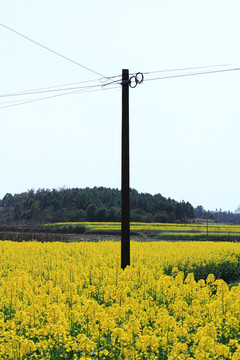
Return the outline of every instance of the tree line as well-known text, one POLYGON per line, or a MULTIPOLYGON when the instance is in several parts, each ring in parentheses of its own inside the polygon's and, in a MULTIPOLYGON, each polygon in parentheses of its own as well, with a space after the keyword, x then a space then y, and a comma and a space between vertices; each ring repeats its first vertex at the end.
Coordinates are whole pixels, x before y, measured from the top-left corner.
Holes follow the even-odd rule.
POLYGON ((240 224, 240 208, 237 209, 234 213, 229 211, 222 211, 222 209, 213 211, 209 211, 204 209, 202 205, 196 207, 195 212, 196 217, 200 219, 204 219, 204 220, 208 219, 212 220, 216 222, 223 223, 236 224, 234 225, 240 224))
MULTIPOLYGON (((37 224, 57 222, 106 221, 121 221, 121 190, 102 187, 95 187, 93 188, 75 188, 46 189, 30 190, 26 192, 14 195, 7 193, 0 202, 0 222, 5 223, 28 224, 37 224)), ((172 199, 163 197, 161 194, 152 195, 147 193, 140 193, 134 189, 130 189, 130 217, 131 221, 142 222, 187 222, 195 217, 194 208, 189 202, 178 202, 172 199)))

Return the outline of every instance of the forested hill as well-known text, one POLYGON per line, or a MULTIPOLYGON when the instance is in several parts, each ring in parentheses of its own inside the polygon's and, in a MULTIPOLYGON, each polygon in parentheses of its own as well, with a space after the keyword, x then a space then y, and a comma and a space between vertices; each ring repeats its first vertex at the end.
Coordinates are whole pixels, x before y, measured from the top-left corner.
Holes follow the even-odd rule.
MULTIPOLYGON (((6 194, 0 202, 0 219, 1 223, 8 222, 37 224, 64 221, 121 221, 121 194, 120 190, 101 187, 79 189, 81 188, 76 188, 68 189, 64 188, 56 190, 40 189, 36 191, 32 190, 19 194, 6 194)), ((151 195, 147 193, 137 193, 139 192, 131 188, 130 197, 131 221, 142 222, 185 222, 194 217, 194 210, 192 206, 189 202, 178 202, 169 198, 165 199, 161 194, 151 195)))

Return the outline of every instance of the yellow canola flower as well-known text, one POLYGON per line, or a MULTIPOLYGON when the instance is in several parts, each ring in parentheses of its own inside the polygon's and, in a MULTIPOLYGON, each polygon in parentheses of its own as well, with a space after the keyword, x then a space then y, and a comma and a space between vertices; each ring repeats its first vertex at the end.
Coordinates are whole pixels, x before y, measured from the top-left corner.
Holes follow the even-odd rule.
POLYGON ((120 267, 120 243, 110 241, 95 243, 45 243, 29 242, 15 243, 8 241, 0 241, 0 360, 81 359, 188 359, 240 359, 239 335, 240 331, 240 286, 235 286, 230 289, 227 284, 216 275, 210 274, 203 279, 196 279, 192 271, 204 269, 210 267, 223 272, 226 259, 228 264, 227 273, 238 271, 238 259, 240 259, 240 248, 238 243, 183 243, 153 242, 149 243, 131 242, 131 265, 123 271, 120 267))
MULTIPOLYGON (((130 226, 132 230, 161 230, 165 232, 170 230, 171 232, 178 231, 186 232, 190 231, 201 232, 203 231, 206 232, 206 227, 208 227, 209 232, 223 232, 227 233, 231 232, 240 233, 240 225, 215 224, 210 223, 206 224, 187 224, 165 223, 149 223, 135 222, 131 222, 130 226)), ((85 226, 89 229, 94 230, 94 229, 99 230, 111 230, 115 229, 116 230, 120 230, 120 226, 121 226, 120 222, 59 222, 57 223, 48 224, 45 226, 57 225, 61 226, 68 225, 80 225, 85 226)))

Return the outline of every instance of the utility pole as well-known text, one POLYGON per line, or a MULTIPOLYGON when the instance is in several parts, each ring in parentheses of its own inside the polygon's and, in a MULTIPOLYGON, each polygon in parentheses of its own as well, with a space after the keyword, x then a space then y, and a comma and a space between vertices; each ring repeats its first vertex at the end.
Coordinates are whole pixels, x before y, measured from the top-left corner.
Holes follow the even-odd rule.
POLYGON ((134 88, 139 84, 143 82, 144 78, 143 73, 139 72, 129 78, 129 69, 123 69, 122 72, 122 134, 122 153, 121 184, 122 188, 121 189, 121 268, 125 270, 125 267, 130 265, 130 190, 129 183, 130 185, 129 175, 130 171, 129 170, 129 87, 134 88))
POLYGON ((121 185, 121 268, 125 269, 126 266, 130 265, 130 192, 129 183, 130 185, 129 176, 129 84, 130 86, 129 77, 129 69, 123 69, 122 72, 122 150, 121 185))

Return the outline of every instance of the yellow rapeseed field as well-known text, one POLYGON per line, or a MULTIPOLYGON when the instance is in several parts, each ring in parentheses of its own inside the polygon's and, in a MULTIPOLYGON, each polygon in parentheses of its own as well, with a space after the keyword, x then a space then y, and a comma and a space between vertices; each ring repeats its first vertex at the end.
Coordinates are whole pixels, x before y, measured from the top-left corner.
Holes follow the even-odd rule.
POLYGON ((233 278, 239 274, 240 248, 239 243, 183 242, 151 242, 147 243, 131 242, 131 265, 123 271, 120 267, 120 243, 108 241, 95 243, 48 243, 28 242, 16 243, 8 241, 0 241, 0 359, 26 360, 67 359, 116 359, 151 359, 187 360, 200 359, 240 359, 240 286, 234 286, 230 289, 226 282, 217 277, 233 278), (208 273, 212 270, 215 275, 208 273))
MULTIPOLYGON (((221 233, 226 234, 235 233, 240 234, 240 225, 218 224, 211 224, 213 223, 205 224, 187 224, 165 223, 152 223, 130 222, 130 229, 133 231, 149 231, 170 232, 174 232, 178 233, 185 232, 206 233, 207 227, 209 233, 221 233)), ((121 229, 121 222, 59 222, 52 224, 46 224, 46 226, 50 226, 57 225, 59 226, 72 225, 74 226, 79 225, 85 226, 88 230, 95 231, 114 231, 121 229)))

